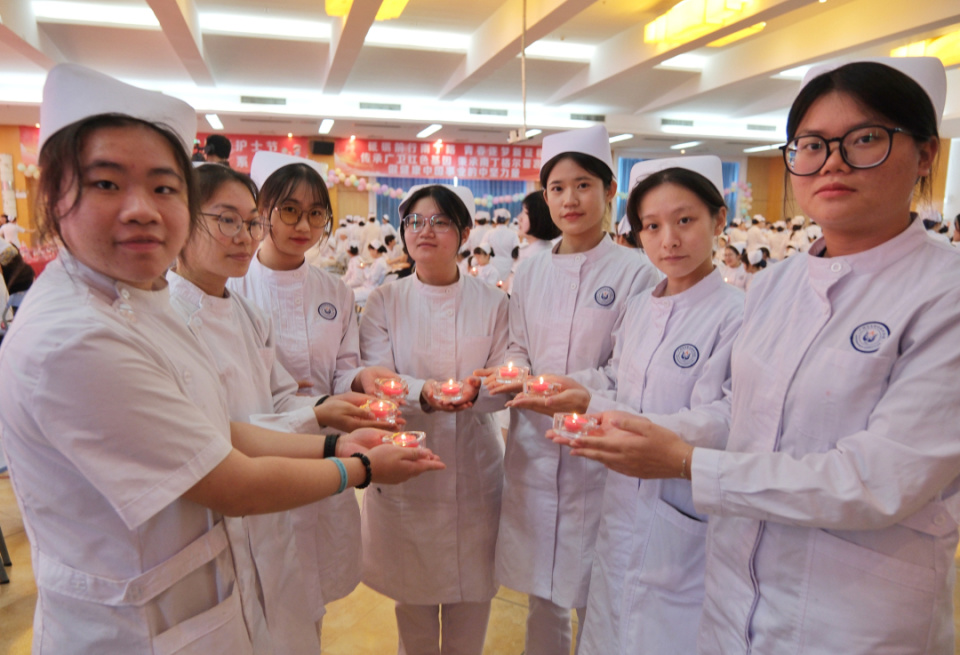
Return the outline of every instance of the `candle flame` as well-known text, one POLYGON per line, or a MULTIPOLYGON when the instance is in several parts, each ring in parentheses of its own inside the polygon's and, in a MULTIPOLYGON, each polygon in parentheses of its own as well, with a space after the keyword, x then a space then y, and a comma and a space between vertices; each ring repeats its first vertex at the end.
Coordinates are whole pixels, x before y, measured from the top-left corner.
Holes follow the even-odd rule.
POLYGON ((509 362, 508 363, 507 368, 510 369, 514 367, 513 362, 511 361, 509 362))
POLYGON ((542 384, 544 383, 544 379, 543 376, 540 376, 539 379, 539 383, 542 384))
POLYGON ((448 384, 452 386, 454 382, 453 378, 449 379, 448 384))

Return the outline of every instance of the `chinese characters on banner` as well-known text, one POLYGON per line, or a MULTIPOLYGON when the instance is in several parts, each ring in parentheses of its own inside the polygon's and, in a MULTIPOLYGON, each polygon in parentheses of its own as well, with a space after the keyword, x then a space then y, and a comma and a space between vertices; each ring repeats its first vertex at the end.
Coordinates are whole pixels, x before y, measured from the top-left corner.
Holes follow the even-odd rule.
MULTIPOLYGON (((229 161, 232 169, 246 173, 250 173, 250 165, 255 153, 261 150, 284 153, 300 157, 309 157, 309 139, 305 137, 298 137, 226 134, 232 145, 229 161)), ((206 141, 207 133, 201 133, 197 135, 201 150, 206 141)))
POLYGON ((492 180, 519 180, 538 179, 541 149, 535 146, 479 144, 441 143, 353 139, 339 139, 335 146, 335 166, 350 174, 370 176, 483 179, 492 180))

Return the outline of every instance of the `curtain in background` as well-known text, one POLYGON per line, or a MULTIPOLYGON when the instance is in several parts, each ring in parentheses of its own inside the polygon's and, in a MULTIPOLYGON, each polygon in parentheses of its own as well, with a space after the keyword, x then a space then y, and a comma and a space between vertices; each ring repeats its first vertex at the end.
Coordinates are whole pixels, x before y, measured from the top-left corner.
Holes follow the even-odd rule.
MULTIPOLYGON (((739 177, 739 163, 733 162, 722 162, 722 176, 724 189, 730 189, 732 185, 738 181, 739 177)), ((737 201, 737 192, 734 190, 724 196, 725 201, 728 208, 727 223, 729 224, 736 215, 737 201)))
MULTIPOLYGON (((476 198, 483 198, 488 195, 494 197, 518 194, 526 194, 527 183, 523 181, 503 180, 458 180, 459 185, 469 188, 476 198)), ((425 184, 453 184, 453 179, 439 178, 416 178, 378 177, 374 180, 393 189, 401 189, 407 191, 414 186, 425 184)), ((388 195, 377 194, 377 215, 379 219, 384 213, 389 216, 390 221, 395 227, 399 227, 399 206, 402 198, 392 198, 388 195)), ((513 202, 506 204, 496 204, 491 207, 476 207, 490 211, 494 208, 506 207, 510 212, 512 216, 516 216, 522 209, 522 202, 513 202)))
MULTIPOLYGON (((617 179, 618 185, 618 195, 621 191, 629 196, 629 177, 630 171, 635 164, 646 160, 642 158, 624 158, 619 158, 616 180, 617 179)), ((614 207, 614 214, 612 219, 615 224, 626 214, 626 199, 622 199, 618 197, 615 202, 614 207)))

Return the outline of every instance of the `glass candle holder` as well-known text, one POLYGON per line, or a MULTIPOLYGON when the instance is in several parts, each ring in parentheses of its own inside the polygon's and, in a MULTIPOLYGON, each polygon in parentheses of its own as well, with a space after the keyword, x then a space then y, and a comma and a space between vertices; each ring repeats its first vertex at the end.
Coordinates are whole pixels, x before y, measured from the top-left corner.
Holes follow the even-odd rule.
POLYGON ((408 394, 408 386, 405 380, 397 378, 379 378, 375 380, 376 394, 378 398, 396 401, 404 397, 408 394))
POLYGON ((464 385, 459 381, 451 379, 439 385, 435 392, 434 396, 439 399, 450 402, 456 402, 462 400, 463 396, 463 389, 464 385))
POLYGON ((518 383, 524 380, 528 372, 528 368, 515 366, 513 362, 509 362, 505 365, 502 365, 497 368, 497 382, 501 384, 518 383))
POLYGON ((556 433, 571 439, 576 439, 581 436, 586 435, 597 428, 598 422, 597 417, 586 415, 582 415, 575 413, 554 413, 553 429, 556 433))
POLYGON ((546 381, 543 376, 535 378, 528 376, 524 380, 524 394, 533 397, 545 397, 555 395, 559 390, 560 384, 546 381))
POLYGON ((396 446, 410 448, 417 448, 423 446, 426 436, 425 432, 419 431, 406 431, 404 432, 398 432, 388 436, 383 436, 383 443, 391 443, 396 446))
POLYGON ((398 405, 390 400, 381 399, 377 400, 370 400, 361 407, 368 411, 372 415, 375 420, 388 423, 395 423, 398 415, 398 405))

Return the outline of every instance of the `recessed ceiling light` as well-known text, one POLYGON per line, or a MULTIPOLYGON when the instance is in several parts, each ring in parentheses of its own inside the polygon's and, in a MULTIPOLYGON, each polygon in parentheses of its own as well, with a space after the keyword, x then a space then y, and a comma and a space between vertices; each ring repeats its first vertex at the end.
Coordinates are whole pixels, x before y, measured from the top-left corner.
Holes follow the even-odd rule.
POLYGON ((322 120, 319 127, 318 134, 329 134, 334 124, 334 120, 328 118, 322 120))
POLYGON ((691 141, 670 146, 671 149, 678 150, 682 150, 686 148, 692 148, 702 144, 702 141, 691 141))
POLYGON ((440 124, 432 124, 425 128, 417 134, 417 138, 425 138, 430 136, 444 127, 440 124))
POLYGON ((215 130, 223 130, 224 128, 222 123, 217 114, 206 114, 205 117, 209 125, 215 130))
POLYGON ((614 136, 609 138, 609 143, 614 143, 631 139, 635 136, 632 134, 619 134, 621 135, 614 136))

